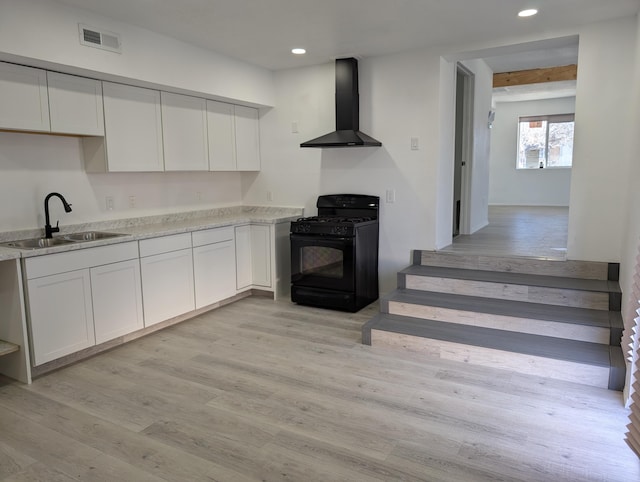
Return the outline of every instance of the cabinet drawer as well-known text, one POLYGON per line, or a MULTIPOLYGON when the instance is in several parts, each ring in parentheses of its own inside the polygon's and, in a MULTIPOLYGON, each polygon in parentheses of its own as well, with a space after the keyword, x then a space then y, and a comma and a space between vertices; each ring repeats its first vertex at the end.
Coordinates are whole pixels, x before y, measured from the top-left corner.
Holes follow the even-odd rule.
POLYGON ((140 251, 140 258, 183 249, 191 248, 191 233, 183 233, 174 235, 164 236, 156 238, 147 239, 139 241, 140 251))
POLYGON ((27 279, 32 279, 59 273, 67 272, 112 263, 138 258, 138 247, 135 241, 121 243, 47 255, 36 257, 25 258, 25 267, 27 279))
POLYGON ((225 241, 230 241, 234 239, 234 229, 233 225, 228 227, 216 228, 198 231, 192 233, 193 247, 203 246, 204 245, 217 243, 225 241))

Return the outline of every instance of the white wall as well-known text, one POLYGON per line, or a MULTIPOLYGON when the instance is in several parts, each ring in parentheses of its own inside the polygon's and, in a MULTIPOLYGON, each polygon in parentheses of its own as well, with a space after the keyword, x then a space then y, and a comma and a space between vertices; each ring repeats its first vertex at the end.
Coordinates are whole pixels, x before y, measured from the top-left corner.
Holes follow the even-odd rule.
POLYGON ((334 95, 335 85, 333 64, 276 72, 276 107, 261 117, 261 142, 263 169, 245 188, 244 203, 265 203, 267 191, 273 191, 273 203, 281 205, 304 205, 308 214, 316 214, 315 201, 319 194, 350 192, 381 196, 380 231, 380 274, 382 292, 396 288, 396 272, 410 263, 410 251, 417 248, 434 249, 439 154, 441 149, 439 104, 440 56, 427 53, 407 53, 359 60, 360 104, 360 129, 382 142, 383 147, 377 148, 300 149, 300 143, 335 129, 334 95), (386 190, 396 190, 396 202, 385 203, 386 190), (419 137, 420 149, 414 152, 410 149, 410 137, 419 137), (295 120, 300 132, 292 135, 291 128, 295 120))
POLYGON ((273 75, 270 71, 127 24, 115 21, 81 9, 67 7, 48 0, 0 0, 0 60, 20 62, 30 65, 115 81, 127 81, 133 79, 140 86, 162 86, 167 90, 188 93, 198 93, 205 96, 255 105, 272 106, 274 99, 273 75), (78 23, 120 34, 122 42, 122 54, 115 53, 80 45, 78 23))
MULTIPOLYGON (((631 167, 626 186, 628 190, 627 205, 627 215, 622 218, 626 221, 626 231, 623 240, 623 249, 621 261, 621 272, 620 283, 623 293, 623 304, 622 311, 625 327, 629 336, 636 312, 630 311, 633 306, 630 296, 632 292, 634 270, 637 262, 638 248, 640 244, 640 196, 637 195, 640 183, 640 136, 636 135, 631 136, 627 153, 627 157, 631 167)), ((631 125, 637 127, 640 123, 640 17, 639 15, 636 30, 637 34, 635 52, 635 70, 633 79, 630 83, 632 90, 629 103, 632 110, 632 118, 631 125)), ((630 380, 631 365, 627 364, 627 380, 630 380)), ((625 394, 629 392, 629 386, 626 386, 625 394)))
POLYGON ((516 169, 518 124, 518 120, 520 116, 575 113, 575 97, 562 98, 512 102, 497 102, 495 109, 495 121, 491 130, 490 180, 489 187, 489 204, 497 205, 569 206, 571 169, 516 169))
POLYGON ((241 173, 133 173, 87 174, 83 168, 82 150, 79 138, 62 136, 0 132, 0 231, 7 231, 40 228, 44 226, 44 197, 50 192, 60 192, 73 206, 73 211, 67 215, 57 199, 50 200, 52 222, 59 220, 61 226, 85 222, 209 208, 215 206, 241 204, 241 173), (114 210, 106 210, 105 196, 114 197, 114 210), (135 196, 136 208, 129 208, 129 196, 135 196), (196 199, 196 192, 201 192, 201 201, 196 199))
POLYGON ((617 262, 621 259, 622 241, 627 230, 626 206, 630 199, 627 183, 631 175, 632 160, 629 155, 631 136, 637 137, 637 125, 633 124, 634 112, 631 98, 637 86, 633 84, 636 58, 635 50, 637 27, 636 17, 590 25, 581 30, 577 80, 575 121, 574 160, 572 171, 569 218, 568 246, 567 255, 570 259, 592 260, 617 262))

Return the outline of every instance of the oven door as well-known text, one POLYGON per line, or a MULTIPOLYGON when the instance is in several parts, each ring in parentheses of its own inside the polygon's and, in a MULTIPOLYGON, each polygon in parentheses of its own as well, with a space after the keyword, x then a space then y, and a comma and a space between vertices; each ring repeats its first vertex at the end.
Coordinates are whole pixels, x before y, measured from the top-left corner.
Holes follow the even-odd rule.
POLYGON ((354 257, 354 237, 337 237, 331 236, 291 234, 291 279, 294 286, 326 289, 331 290, 351 292, 355 290, 354 257))

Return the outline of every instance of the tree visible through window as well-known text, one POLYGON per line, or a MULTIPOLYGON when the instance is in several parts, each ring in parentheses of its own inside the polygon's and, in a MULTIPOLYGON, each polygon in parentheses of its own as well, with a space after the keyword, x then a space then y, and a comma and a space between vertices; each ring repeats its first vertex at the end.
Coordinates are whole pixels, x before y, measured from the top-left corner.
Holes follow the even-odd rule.
POLYGON ((574 124, 574 114, 562 114, 558 115, 527 116, 519 118, 517 169, 530 169, 564 167, 571 167, 573 154, 574 124))

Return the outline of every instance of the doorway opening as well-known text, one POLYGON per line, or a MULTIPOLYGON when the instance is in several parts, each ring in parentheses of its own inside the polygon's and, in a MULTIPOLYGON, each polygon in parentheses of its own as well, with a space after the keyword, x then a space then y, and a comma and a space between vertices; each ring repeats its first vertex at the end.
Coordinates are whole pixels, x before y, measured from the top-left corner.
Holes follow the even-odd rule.
POLYGON ((468 203, 469 195, 468 190, 470 185, 469 180, 472 168, 474 84, 474 74, 458 62, 456 69, 455 124, 453 207, 453 214, 452 237, 469 233, 469 208, 468 203))

